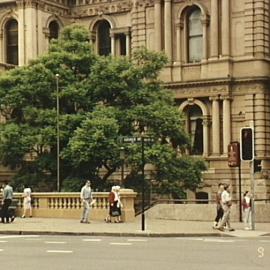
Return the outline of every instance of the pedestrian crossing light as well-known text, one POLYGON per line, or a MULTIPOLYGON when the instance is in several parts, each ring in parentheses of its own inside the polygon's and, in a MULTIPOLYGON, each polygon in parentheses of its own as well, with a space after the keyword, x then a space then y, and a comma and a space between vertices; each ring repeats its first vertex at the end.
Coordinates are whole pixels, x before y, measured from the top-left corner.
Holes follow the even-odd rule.
POLYGON ((254 132, 253 128, 249 127, 244 127, 246 128, 241 128, 240 135, 240 154, 241 160, 246 161, 252 161, 254 158, 254 132))

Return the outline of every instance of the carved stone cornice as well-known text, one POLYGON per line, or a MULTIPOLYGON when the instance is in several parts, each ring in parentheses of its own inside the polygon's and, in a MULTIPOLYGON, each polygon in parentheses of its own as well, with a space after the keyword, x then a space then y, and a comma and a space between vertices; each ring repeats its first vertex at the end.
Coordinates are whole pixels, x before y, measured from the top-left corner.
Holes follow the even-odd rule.
POLYGON ((70 9, 67 7, 58 5, 51 3, 43 2, 45 3, 40 2, 42 3, 39 3, 38 8, 46 12, 57 15, 58 16, 70 16, 70 9))
POLYGON ((220 97, 216 95, 217 96, 210 96, 209 99, 211 101, 216 101, 220 100, 220 97))
POLYGON ((79 18, 91 16, 99 16, 104 14, 127 13, 131 11, 132 9, 132 2, 128 0, 124 1, 111 1, 99 3, 95 3, 95 1, 94 1, 90 4, 87 5, 74 8, 72 14, 75 18, 79 18))
POLYGON ((125 33, 123 34, 129 35, 131 30, 130 27, 120 27, 122 28, 117 28, 111 29, 111 33, 114 34, 120 34, 125 33))
POLYGON ((208 98, 213 96, 224 95, 228 94, 228 89, 225 87, 185 87, 187 88, 171 89, 170 89, 172 93, 173 93, 175 98, 180 99, 184 98, 191 97, 195 98, 202 97, 208 98))
POLYGON ((26 1, 22 1, 24 2, 24 6, 27 8, 36 8, 38 4, 38 1, 36 0, 24 0, 26 1))
POLYGON ((14 9, 16 6, 16 2, 14 1, 15 2, 11 2, 1 3, 0 1, 0 10, 4 10, 5 11, 9 9, 14 9))

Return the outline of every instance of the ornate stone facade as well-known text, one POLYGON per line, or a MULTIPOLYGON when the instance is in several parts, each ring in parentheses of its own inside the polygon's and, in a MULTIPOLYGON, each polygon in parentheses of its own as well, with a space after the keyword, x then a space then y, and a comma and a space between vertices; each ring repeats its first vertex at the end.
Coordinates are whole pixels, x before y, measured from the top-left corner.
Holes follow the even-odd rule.
MULTIPOLYGON (((160 76, 174 94, 180 110, 186 114, 187 128, 193 137, 197 131, 201 129, 201 138, 197 148, 197 154, 202 155, 208 163, 209 169, 204 174, 204 179, 201 191, 207 192, 211 200, 218 181, 233 183, 235 193, 238 193, 238 169, 227 167, 227 144, 232 141, 240 141, 240 127, 253 125, 255 132, 255 158, 261 160, 261 171, 255 174, 258 191, 257 196, 261 198, 269 198, 270 188, 270 142, 270 101, 269 97, 270 89, 270 9, 269 0, 106 0, 1 0, 0 5, 0 69, 8 68, 5 27, 10 18, 18 21, 18 63, 21 67, 48 50, 49 38, 49 26, 52 21, 56 21, 60 27, 74 23, 86 26, 89 30, 90 40, 98 51, 97 36, 97 24, 101 21, 107 21, 110 27, 111 55, 118 55, 121 50, 128 55, 139 46, 144 46, 152 50, 163 51, 168 55, 169 63, 160 76), (198 119, 202 120, 199 125, 198 119)), ((249 163, 242 161, 242 173, 243 189, 250 189, 249 163)))

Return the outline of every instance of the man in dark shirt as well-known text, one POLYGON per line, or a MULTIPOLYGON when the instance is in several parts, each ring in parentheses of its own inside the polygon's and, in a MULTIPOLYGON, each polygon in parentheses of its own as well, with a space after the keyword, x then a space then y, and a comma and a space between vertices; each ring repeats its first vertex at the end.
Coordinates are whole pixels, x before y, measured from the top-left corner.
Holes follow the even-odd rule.
POLYGON ((9 223, 10 218, 11 218, 11 222, 13 222, 15 217, 13 216, 11 217, 10 215, 8 210, 10 205, 11 205, 13 197, 13 188, 9 185, 7 181, 5 181, 3 191, 3 198, 2 211, 1 209, 2 214, 1 219, 2 219, 2 223, 9 223))

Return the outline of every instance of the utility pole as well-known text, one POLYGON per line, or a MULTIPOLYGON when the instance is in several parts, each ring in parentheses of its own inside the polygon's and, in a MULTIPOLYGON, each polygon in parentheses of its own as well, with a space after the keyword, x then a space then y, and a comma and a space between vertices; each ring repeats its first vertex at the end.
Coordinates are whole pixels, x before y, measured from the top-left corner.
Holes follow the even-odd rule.
POLYGON ((59 158, 60 152, 60 135, 59 118, 59 74, 57 74, 55 75, 56 79, 56 105, 57 123, 57 191, 60 192, 60 156, 59 158))

